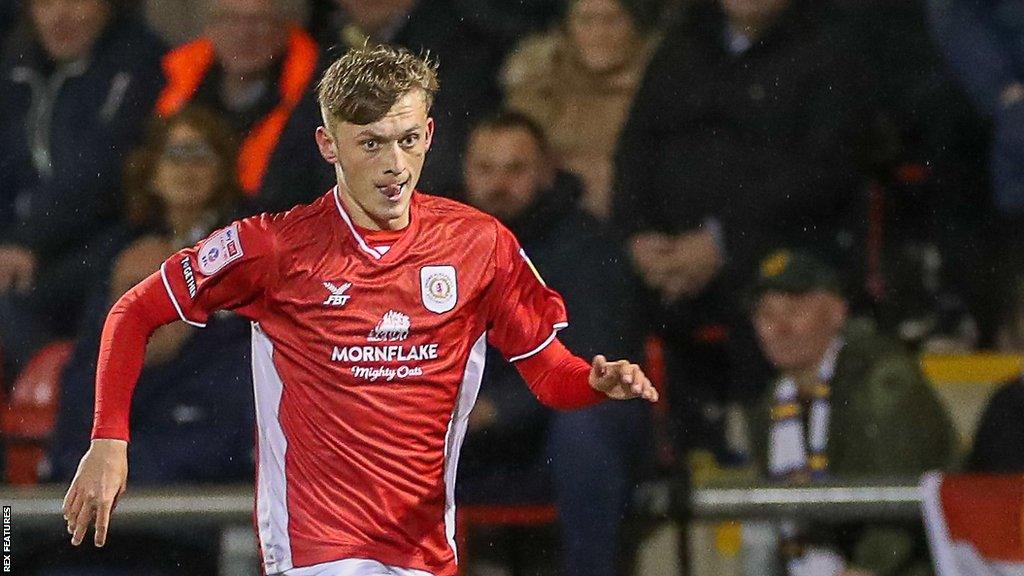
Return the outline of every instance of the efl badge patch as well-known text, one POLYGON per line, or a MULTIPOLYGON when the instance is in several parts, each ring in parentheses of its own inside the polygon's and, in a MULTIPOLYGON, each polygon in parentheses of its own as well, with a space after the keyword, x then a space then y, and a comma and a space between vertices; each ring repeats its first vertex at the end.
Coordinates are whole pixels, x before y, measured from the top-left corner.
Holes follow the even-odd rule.
POLYGON ((439 314, 451 311, 456 305, 458 296, 457 291, 457 279, 455 267, 448 265, 443 266, 425 266, 420 270, 421 290, 421 297, 425 308, 432 312, 439 314))
POLYGON ((243 253, 238 236, 237 225, 234 224, 217 232, 211 236, 203 243, 198 252, 199 269, 206 276, 213 275, 229 263, 242 257, 243 253))

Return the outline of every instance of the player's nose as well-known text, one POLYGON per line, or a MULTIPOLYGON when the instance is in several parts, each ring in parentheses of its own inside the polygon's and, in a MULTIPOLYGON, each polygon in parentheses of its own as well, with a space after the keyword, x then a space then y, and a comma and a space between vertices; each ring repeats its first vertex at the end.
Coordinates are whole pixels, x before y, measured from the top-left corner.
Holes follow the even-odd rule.
POLYGON ((396 144, 387 147, 386 152, 382 157, 385 173, 391 175, 399 176, 405 173, 407 166, 402 149, 396 144))

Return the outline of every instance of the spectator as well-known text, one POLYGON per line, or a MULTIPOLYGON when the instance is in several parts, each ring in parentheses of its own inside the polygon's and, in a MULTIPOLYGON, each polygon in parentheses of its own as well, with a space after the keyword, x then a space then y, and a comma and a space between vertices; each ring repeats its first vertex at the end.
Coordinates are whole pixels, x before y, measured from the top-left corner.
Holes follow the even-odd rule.
MULTIPOLYGON (((753 320, 762 349, 781 377, 771 385, 750 419, 751 444, 761 470, 771 478, 799 482, 833 478, 850 480, 886 476, 912 476, 949 464, 956 442, 952 422, 915 362, 896 343, 877 334, 868 323, 848 320, 848 304, 840 291, 837 273, 808 252, 778 251, 763 261, 753 289, 753 320)), ((877 576, 916 574, 927 567, 926 547, 914 530, 899 525, 869 524, 822 528, 784 526, 784 557, 790 575, 810 574, 806 565, 818 563, 834 566, 835 570, 813 574, 871 574, 877 576)))
MULTIPOLYGON (((471 433, 463 450, 460 483, 463 499, 489 500, 515 498, 537 501, 546 497, 546 454, 550 456, 552 478, 564 542, 564 574, 609 575, 620 573, 622 521, 646 454, 636 448, 645 444, 647 408, 639 402, 607 404, 579 411, 549 415, 529 394, 512 365, 496 357, 488 359, 485 381, 471 417, 471 433), (505 477, 487 485, 482 470, 501 470, 505 477), (550 417, 550 426, 544 439, 544 425, 550 417)), ((542 130, 525 115, 510 111, 483 121, 471 132, 465 167, 466 196, 473 205, 497 217, 513 231, 545 280, 563 295, 572 325, 559 336, 571 351, 589 357, 603 350, 619 358, 638 353, 640 339, 632 309, 628 265, 603 225, 577 207, 578 183, 574 178, 557 170, 542 130), (616 329, 606 329, 609 321, 616 329)))
POLYGON ((506 62, 503 77, 507 106, 529 115, 544 128, 562 165, 582 180, 585 186, 582 204, 587 211, 602 220, 609 219, 611 207, 612 161, 615 145, 646 64, 659 39, 651 30, 658 15, 656 3, 649 0, 572 0, 569 5, 563 25, 547 33, 524 40, 506 62))
POLYGON ((0 60, 0 201, 0 341, 10 371, 16 371, 38 346, 55 334, 64 335, 78 311, 97 247, 91 237, 111 224, 124 156, 137 143, 144 118, 150 113, 160 86, 159 63, 162 46, 129 15, 124 2, 112 0, 27 0, 25 25, 11 37, 0 60))
MULTIPOLYGON (((74 352, 62 376, 60 408, 49 458, 52 465, 49 481, 67 481, 75 472, 83 445, 89 445, 99 333, 111 304, 179 247, 193 244, 229 218, 239 195, 234 172, 237 150, 229 124, 209 110, 189 106, 167 119, 154 119, 143 145, 131 155, 126 176, 125 224, 112 234, 113 252, 103 258, 114 263, 103 268, 92 292, 74 352)), ((134 406, 147 425, 135 428, 129 451, 133 462, 132 481, 150 485, 247 482, 252 471, 253 405, 251 377, 234 359, 248 353, 248 324, 237 317, 218 317, 202 332, 179 322, 157 330, 148 346, 134 406)), ((120 576, 130 574, 176 575, 214 573, 217 531, 169 528, 156 534, 136 533, 100 553, 42 542, 40 554, 28 554, 28 565, 40 564, 40 574, 120 576), (147 552, 157 548, 164 552, 157 558, 147 552), (89 571, 76 572, 83 565, 91 566, 89 571)))
MULTIPOLYGON (((172 45, 183 44, 199 37, 202 32, 203 9, 210 0, 179 0, 172 2, 161 0, 142 0, 143 10, 147 20, 155 31, 167 42, 172 45)), ((310 14, 310 9, 305 0, 284 2, 280 0, 279 5, 285 12, 287 18, 296 22, 308 22, 310 14)), ((329 2, 333 0, 323 0, 329 2)))
POLYGON ((260 210, 273 211, 287 209, 330 187, 333 176, 310 141, 310 136, 321 121, 312 88, 318 68, 319 51, 314 39, 287 18, 291 12, 283 7, 281 0, 213 0, 204 20, 205 37, 171 50, 162 63, 168 80, 156 107, 160 115, 169 116, 191 102, 214 109, 228 119, 241 143, 237 167, 239 184, 249 203, 249 212, 260 210))
POLYGON ((472 124, 499 106, 501 98, 495 77, 508 48, 496 35, 481 29, 470 19, 466 18, 452 0, 336 0, 337 10, 316 33, 323 45, 344 48, 362 46, 368 37, 371 42, 396 44, 417 53, 429 52, 439 64, 439 80, 443 87, 431 109, 431 113, 444 137, 433 140, 419 187, 429 193, 447 196, 457 196, 467 135, 472 124))
POLYGON ((667 34, 650 63, 617 147, 612 215, 628 238, 634 263, 649 288, 651 327, 665 337, 668 390, 677 449, 708 448, 723 456, 721 405, 728 401, 750 401, 765 371, 747 320, 739 315, 735 287, 745 285, 768 247, 776 245, 816 246, 845 256, 852 249, 861 181, 851 151, 850 131, 859 124, 861 95, 850 82, 859 77, 855 67, 847 64, 845 47, 827 34, 811 4, 803 0, 723 0, 696 8, 667 34))
MULTIPOLYGON (((990 119, 993 130, 986 135, 990 141, 987 153, 988 174, 994 207, 987 219, 963 231, 959 244, 967 257, 962 259, 964 265, 956 267, 959 277, 975 280, 980 285, 976 291, 990 302, 996 301, 995 312, 981 317, 983 330, 989 324, 996 324, 1002 308, 1008 306, 1010 294, 1003 292, 992 294, 993 287, 1007 287, 1024 268, 1024 260, 1021 256, 1024 245, 1024 101, 1024 4, 1010 0, 929 0, 933 34, 953 72, 965 87, 978 112, 990 119)), ((988 204, 976 200, 955 202, 952 206, 971 207, 988 204)))
MULTIPOLYGON (((61 408, 54 449, 55 480, 66 480, 74 474, 82 445, 88 444, 91 429, 94 382, 99 335, 110 304, 159 265, 171 253, 182 246, 191 245, 228 220, 238 196, 233 169, 237 151, 228 124, 210 111, 190 107, 167 119, 155 121, 144 145, 132 156, 126 184, 129 194, 127 219, 131 227, 120 234, 122 249, 113 257, 109 277, 98 283, 82 335, 63 378, 61 408)), ((247 370, 239 370, 234 354, 244 354, 248 346, 247 325, 237 318, 220 318, 201 333, 181 322, 158 329, 149 344, 135 408, 149 424, 135 433, 130 446, 134 481, 154 483, 246 480, 251 472, 252 400, 247 370)))

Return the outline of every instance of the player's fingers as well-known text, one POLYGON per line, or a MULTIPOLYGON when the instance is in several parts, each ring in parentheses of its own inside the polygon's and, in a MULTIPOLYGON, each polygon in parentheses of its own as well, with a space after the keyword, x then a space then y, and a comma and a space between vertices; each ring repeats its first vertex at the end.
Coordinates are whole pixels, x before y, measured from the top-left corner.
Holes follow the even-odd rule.
POLYGON ((73 535, 77 519, 81 513, 87 497, 81 487, 77 487, 66 517, 68 525, 68 533, 73 535))
POLYGON ((646 400, 653 403, 659 401, 659 394, 657 388, 648 380, 643 390, 642 397, 646 400))
POLYGON ((82 511, 77 516, 72 537, 72 545, 77 546, 81 544, 87 531, 89 525, 93 518, 96 507, 96 503, 94 499, 90 499, 83 507, 82 511))
POLYGON ((64 519, 67 520, 73 503, 78 492, 76 484, 72 482, 62 501, 62 514, 64 519))
POLYGON ((628 361, 622 360, 617 363, 617 365, 619 372, 620 381, 629 386, 634 392, 638 392, 636 385, 637 385, 636 378, 636 372, 638 369, 637 365, 629 363, 628 361))
POLYGON ((600 377, 605 375, 607 360, 605 356, 599 354, 594 357, 592 361, 592 371, 596 376, 600 377))
POLYGON ((100 547, 104 546, 106 539, 110 516, 113 508, 113 500, 104 499, 98 504, 95 524, 94 543, 96 547, 100 547))

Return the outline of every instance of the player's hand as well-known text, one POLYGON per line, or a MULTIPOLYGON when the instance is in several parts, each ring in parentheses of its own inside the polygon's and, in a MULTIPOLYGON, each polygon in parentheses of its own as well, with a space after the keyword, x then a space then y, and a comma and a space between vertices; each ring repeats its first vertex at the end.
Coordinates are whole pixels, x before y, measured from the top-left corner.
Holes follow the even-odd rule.
POLYGON ((12 289, 23 294, 29 292, 35 280, 36 264, 36 259, 33 253, 29 250, 20 246, 7 244, 9 245, 0 245, 0 295, 6 294, 12 289))
POLYGON ((117 498, 125 491, 127 475, 127 442, 113 439, 97 439, 92 441, 90 448, 81 460, 74 478, 63 502, 63 513, 73 545, 78 546, 83 541, 90 523, 95 523, 94 546, 101 547, 105 544, 110 517, 116 505, 117 498))
POLYGON ((659 397, 657 390, 638 365, 633 364, 626 360, 610 362, 602 355, 596 355, 593 360, 589 378, 590 385, 596 390, 604 393, 610 398, 618 400, 626 400, 640 397, 651 402, 657 402, 659 397))

